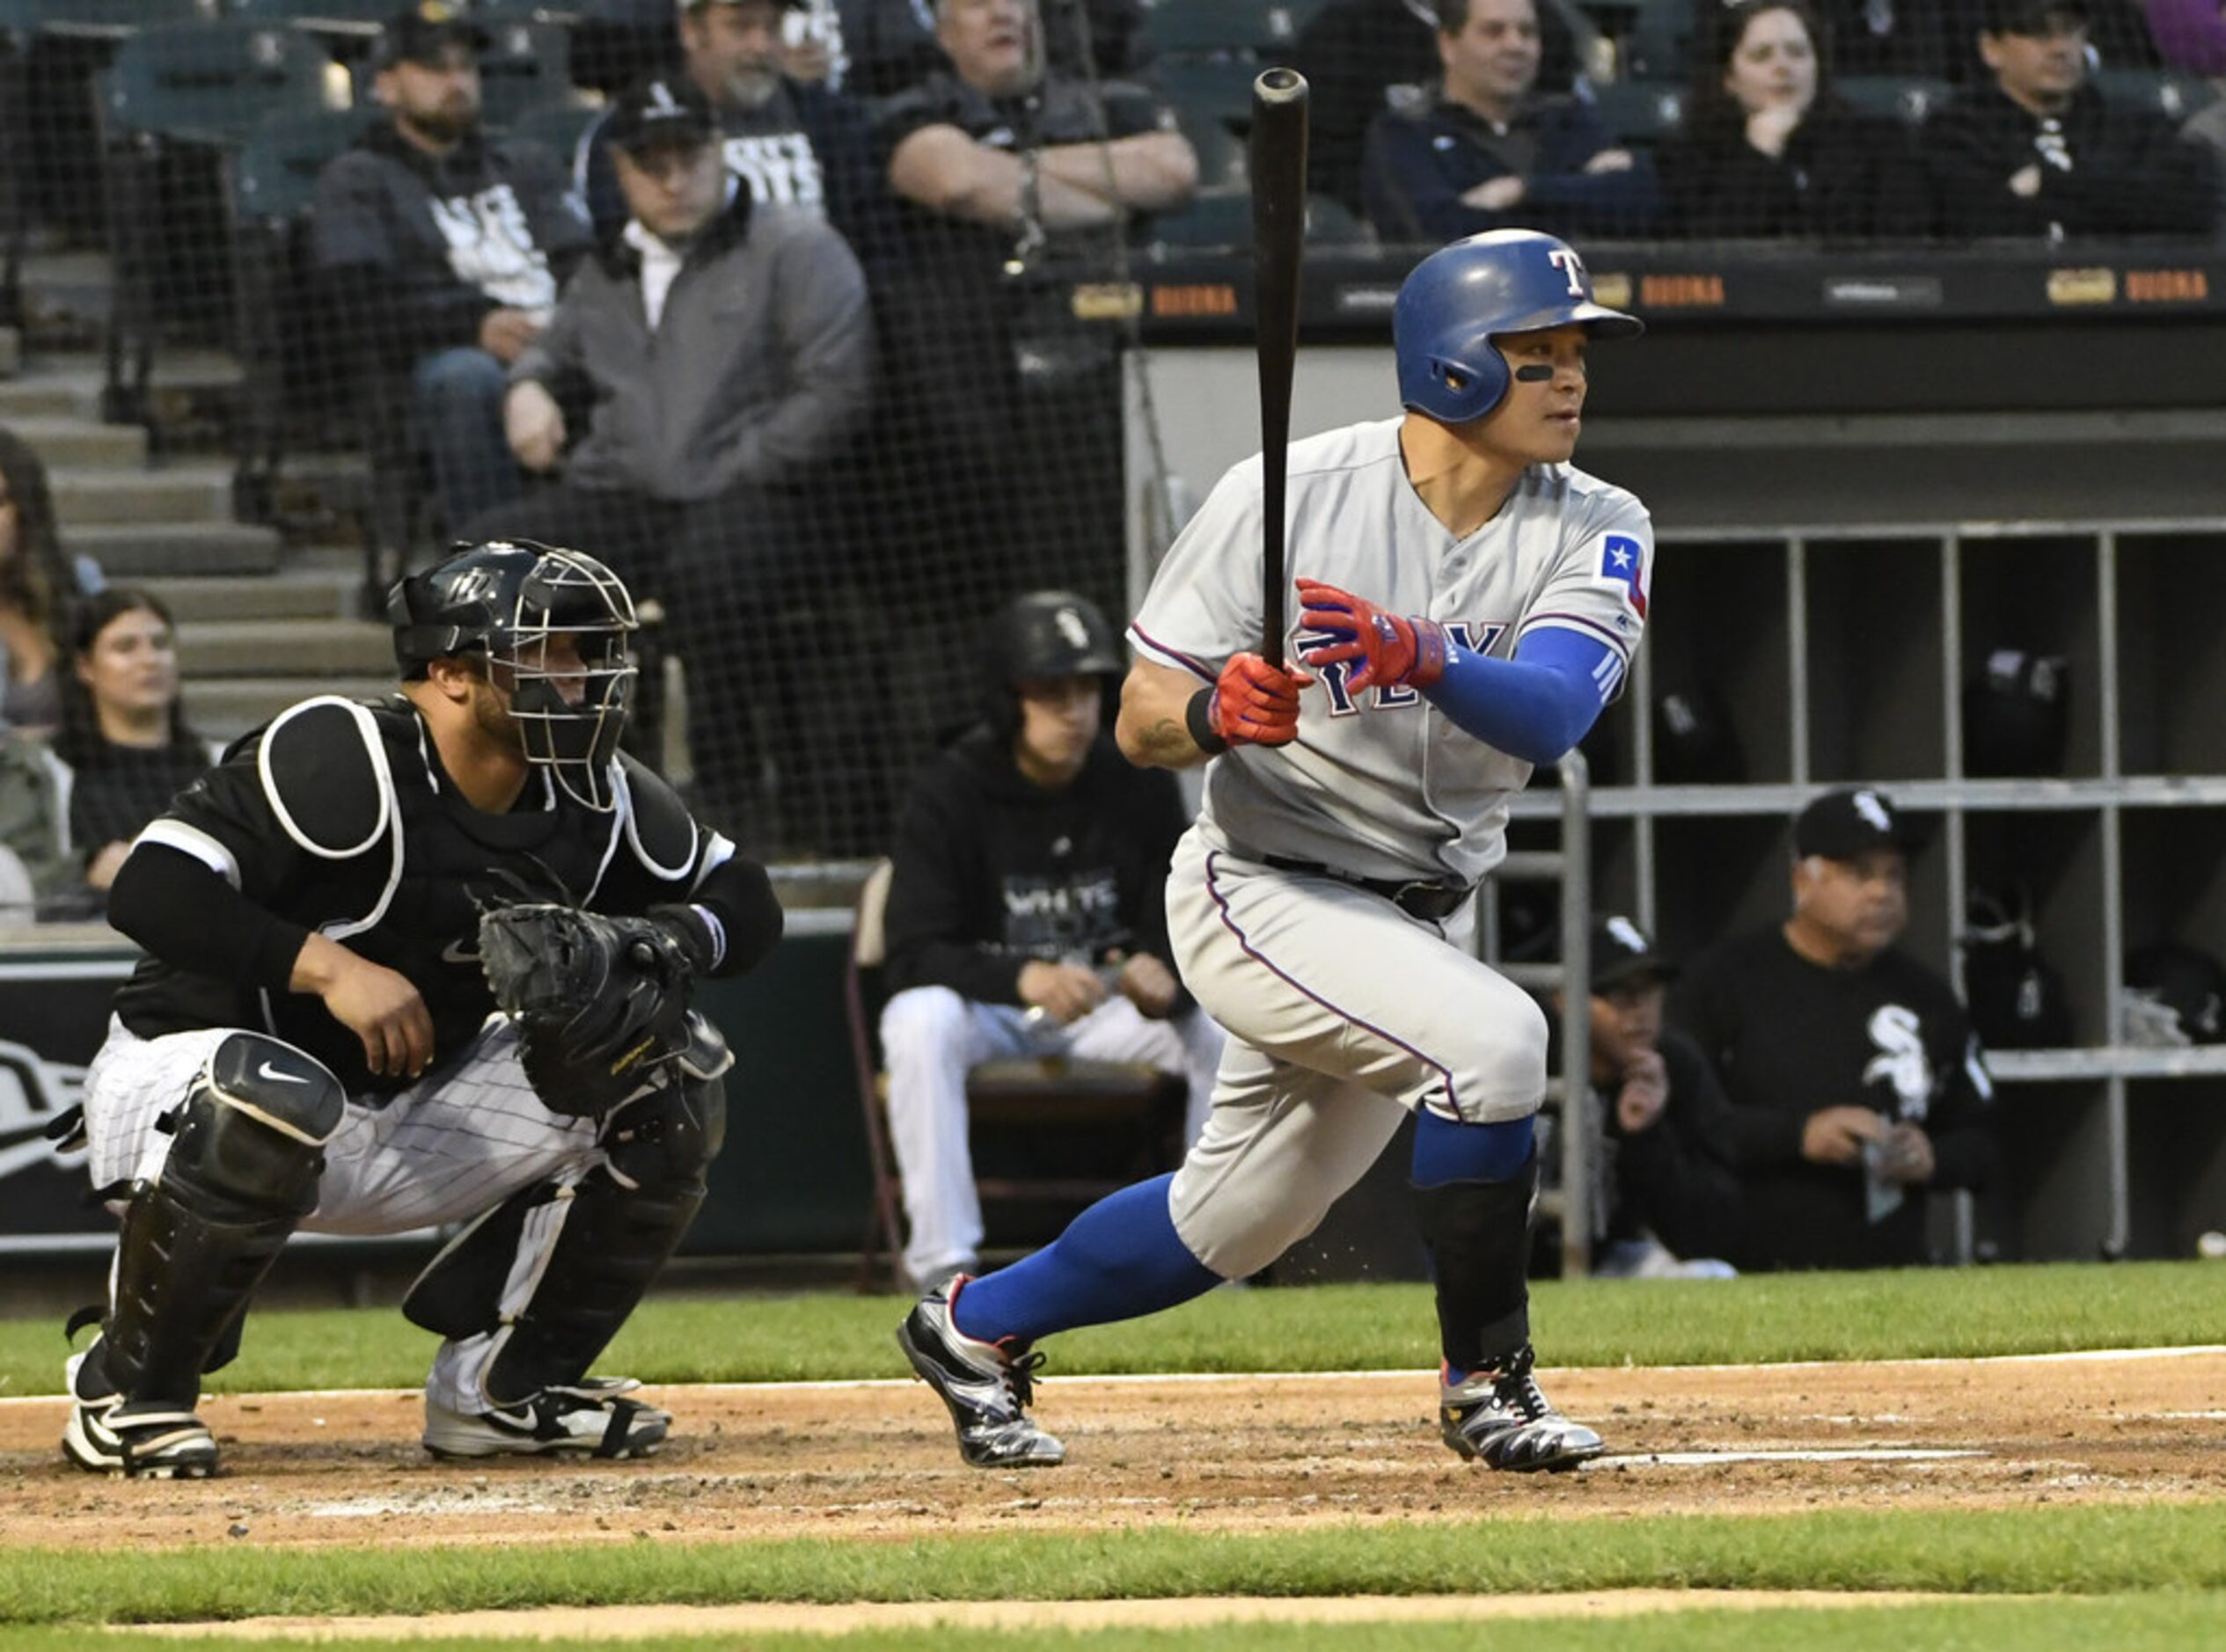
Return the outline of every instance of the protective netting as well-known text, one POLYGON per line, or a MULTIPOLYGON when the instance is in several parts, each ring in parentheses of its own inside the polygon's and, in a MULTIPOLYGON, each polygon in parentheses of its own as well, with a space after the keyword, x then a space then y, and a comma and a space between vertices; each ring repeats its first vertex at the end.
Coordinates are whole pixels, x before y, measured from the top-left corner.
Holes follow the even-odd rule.
POLYGON ((0 221, 7 228, 6 315, 42 359, 103 349, 104 415, 237 460, 240 519, 279 525, 293 545, 361 546, 374 588, 463 532, 542 537, 603 556, 658 614, 637 749, 685 780, 703 811, 765 854, 848 859, 880 852, 905 776, 979 705, 973 637, 1011 592, 1055 585, 1128 608, 1127 515, 1158 478, 1124 473, 1122 355, 1140 347, 1130 281, 1140 259, 1243 244, 1250 231, 1243 143, 1250 81, 1266 63, 1294 62, 1313 82, 1311 244, 1341 252, 1424 245, 1501 223, 1544 227, 1586 245, 1701 236, 1832 245, 1894 238, 2210 235, 2226 113, 2204 76, 2226 69, 2217 7, 2132 4, 1716 4, 1713 0, 1453 0, 1438 15, 1419 0, 809 0, 809 4, 584 0, 569 6, 420 4, 401 27, 388 0, 18 0, 0 11, 0 221), (663 74, 666 103, 707 95, 739 199, 672 245, 625 230, 635 206, 603 122, 642 74, 663 74), (236 358, 244 372, 212 435, 164 399, 149 364, 181 346, 236 358), (41 264, 106 260, 98 314, 40 289, 41 264), (361 455, 358 491, 328 486, 304 529, 297 484, 361 455), (416 140, 398 133, 391 106, 414 98, 416 140), (834 233, 774 233, 801 216, 834 233))

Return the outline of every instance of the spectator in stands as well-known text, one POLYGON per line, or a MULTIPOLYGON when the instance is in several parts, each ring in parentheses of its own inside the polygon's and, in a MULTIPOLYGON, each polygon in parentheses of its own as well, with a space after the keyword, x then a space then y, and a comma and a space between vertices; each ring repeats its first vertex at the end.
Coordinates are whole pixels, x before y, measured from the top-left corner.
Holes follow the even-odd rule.
POLYGON ((55 509, 45 466, 35 450, 15 432, 0 427, 0 733, 49 735, 61 722, 62 670, 73 600, 100 589, 100 572, 90 559, 68 559, 59 545, 55 509))
POLYGON ((1743 1269, 1900 1266, 1927 1260, 1923 1190, 1980 1187, 1995 1169, 1990 1082, 1964 1011, 1945 980, 1894 947, 1907 921, 1907 855, 1920 836, 1884 793, 1868 788, 1835 791, 1812 801, 1794 823, 1793 914, 1781 925, 1720 943, 1694 961, 1670 997, 1670 1020, 1701 1045, 1728 1094, 1745 1210, 1741 1236, 1730 1258, 1743 1269))
MULTIPOLYGON (((840 639, 802 617, 829 560, 815 511, 826 464, 862 421, 871 399, 873 330, 859 261, 825 221, 804 210, 761 204, 726 170, 709 102, 692 81, 674 74, 637 84, 614 104, 605 130, 632 216, 626 230, 580 268, 547 330, 525 347, 513 367, 505 416, 512 450, 530 471, 562 473, 558 485, 485 514, 464 530, 465 539, 516 537, 576 546, 610 563, 636 592, 663 599, 670 640, 688 666, 691 744, 702 814, 727 829, 767 830, 751 807, 758 757, 750 719, 752 690, 795 703, 838 694, 838 680, 854 670, 840 639), (585 430, 574 431, 560 392, 581 384, 594 409, 585 430)), ((785 788, 800 788, 843 752, 809 749, 825 728, 798 715, 772 719, 785 788)))
POLYGON ((2208 155, 2213 180, 2219 186, 2218 227, 2226 230, 2226 7, 2218 0, 2148 0, 2148 21, 2161 57, 2170 68, 2213 79, 2214 100, 2186 121, 2181 132, 2185 140, 2200 146, 2208 155))
POLYGON ((1659 160, 1673 232, 1701 238, 1806 238, 1843 240, 1922 234, 1928 225, 1927 186, 1905 132, 1898 123, 1860 114, 1834 95, 1818 42, 1817 18, 1805 0, 1742 0, 1724 9, 1696 75, 1681 135, 1664 146, 1659 160))
MULTIPOLYGON (((1430 0, 1329 0, 1304 24, 1294 45, 1292 62, 1310 82, 1309 190, 1332 197, 1357 214, 1366 210, 1363 185, 1366 139, 1375 119, 1386 111, 1419 116, 1431 107, 1442 70, 1439 14, 1430 0)), ((1534 83, 1553 92, 1570 90, 1578 70, 1573 36, 1557 6, 1549 4, 1539 13, 1540 59, 1534 83)))
MULTIPOLYGON (((1615 1276, 1718 1275, 1731 1270, 1718 1260, 1735 1247, 1741 1209, 1729 1105, 1707 1059, 1689 1037, 1662 1024, 1666 994, 1678 970, 1631 918, 1615 914, 1594 922, 1589 940, 1589 1025, 1592 1087, 1601 1121, 1601 1156, 1593 1184, 1593 1272, 1615 1276)), ((1558 1037, 1561 993, 1555 993, 1550 1025, 1558 1037)))
MULTIPOLYGON (((809 0, 809 12, 786 30, 783 68, 789 76, 864 99, 879 99, 904 92, 943 65, 932 0, 809 0)), ((1055 74, 1079 78, 1128 77, 1144 67, 1139 40, 1145 0, 1048 0, 1044 27, 1046 62, 1055 74)))
POLYGON ((893 503, 911 542, 901 566, 887 566, 877 599, 914 617, 896 661, 900 741, 921 753, 940 701, 941 636, 967 625, 984 605, 1051 576, 1109 605, 1125 589, 1118 329, 1076 316, 1074 282, 1116 279, 1121 243, 1146 234, 1150 215, 1183 206, 1197 186, 1197 159, 1161 100, 1127 82, 1092 83, 1045 72, 1035 0, 940 0, 935 26, 948 65, 882 106, 876 135, 895 203, 897 245, 875 289, 890 402, 877 440, 881 471, 902 490, 893 503))
POLYGON ((2053 242, 2073 237, 2159 233, 2200 234, 2213 226, 2215 200, 2207 157, 2155 111, 2109 105, 2088 82, 2088 11, 2083 0, 1987 0, 1977 46, 1991 77, 1968 89, 1925 125, 1923 148, 1944 232, 1952 237, 1996 236, 2039 237, 2053 242))
POLYGON ((966 1075, 970 1067, 997 1057, 1061 1055, 1149 1063, 1189 1080, 1188 1137, 1203 1126, 1225 1036, 1176 980, 1166 930, 1164 889, 1171 852, 1188 822, 1173 776, 1129 766, 1103 726, 1105 702, 1125 663, 1117 640, 1096 605, 1072 592, 1045 589, 1014 599, 987 626, 983 682, 985 715, 920 773, 901 814, 886 915, 886 1005, 881 1019, 890 1130, 907 1211, 906 1271, 922 1290, 977 1269, 984 1226, 969 1153, 966 1075))
POLYGON ((0 840, 29 870, 41 920, 96 917, 132 841, 213 760, 212 748, 192 731, 183 711, 171 615, 160 600, 143 591, 112 586, 89 599, 78 609, 70 636, 70 669, 62 681, 62 723, 50 743, 18 738, 0 746, 0 840))
POLYGON ((375 93, 390 114, 320 176, 313 216, 315 260, 328 281, 336 321, 370 374, 408 377, 416 445, 429 455, 443 517, 449 529, 519 493, 522 480, 504 443, 502 413, 506 370, 546 325, 562 282, 588 245, 588 223, 560 159, 543 146, 489 139, 480 131, 479 53, 487 37, 437 0, 427 0, 389 22, 377 48, 375 93))
MULTIPOLYGON (((859 104, 784 73, 783 19, 803 12, 809 0, 680 0, 678 33, 685 74, 702 91, 716 114, 726 165, 760 203, 798 208, 826 216, 860 252, 870 245, 864 222, 869 202, 882 191, 873 170, 870 130, 859 104)), ((574 161, 598 239, 617 234, 628 219, 627 205, 603 139, 607 114, 583 131, 574 161)))
POLYGON ((1419 114, 1387 110, 1378 115, 1366 134, 1363 189, 1368 217, 1387 243, 1438 245, 1491 229, 1529 226, 1568 238, 1641 234, 1655 215, 1657 194, 1651 162, 1613 143, 1588 102, 1572 96, 1537 93, 1541 47, 1535 0, 1440 0, 1436 42, 1443 73, 1439 97, 1419 114))

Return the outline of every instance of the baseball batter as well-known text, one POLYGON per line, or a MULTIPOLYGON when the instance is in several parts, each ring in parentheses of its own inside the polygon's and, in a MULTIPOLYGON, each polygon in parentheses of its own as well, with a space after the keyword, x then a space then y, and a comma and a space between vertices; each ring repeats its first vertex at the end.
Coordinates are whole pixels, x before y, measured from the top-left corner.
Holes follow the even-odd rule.
POLYGON ((1300 602, 1286 649, 1303 667, 1280 669, 1259 654, 1262 460, 1234 467, 1174 545, 1136 619, 1117 736, 1132 762, 1175 769, 1208 762, 1203 812, 1174 858, 1167 906, 1183 983, 1230 1034, 1205 1131, 1176 1173, 1129 1188, 1085 1211, 1053 1245, 1010 1268, 923 1297, 898 1333, 908 1356, 951 1409, 964 1459, 980 1466, 1055 1465, 1065 1449, 1028 1415, 1035 1339, 1063 1328, 1152 1312, 1259 1269, 1306 1234, 1377 1157, 1408 1111, 1418 1114, 1412 1174, 1434 1272, 1444 1362, 1439 1416, 1446 1444, 1497 1469, 1563 1468, 1601 1451, 1599 1436, 1554 1410, 1533 1378, 1526 1283, 1535 1115, 1545 1091, 1547 1025, 1532 999, 1474 957, 1474 888, 1503 855, 1506 798, 1579 741, 1620 686, 1645 620, 1653 549, 1648 515, 1635 497, 1571 467, 1585 397, 1588 344, 1643 331, 1637 319, 1596 304, 1578 255, 1550 236, 1511 230, 1472 237, 1431 255, 1402 286, 1393 325, 1403 418, 1357 425, 1295 444, 1289 459, 1288 546, 1300 602))
POLYGON ((370 1234, 465 1224, 411 1288, 404 1312, 444 1337, 428 1385, 424 1443, 438 1455, 644 1455, 664 1439, 670 1417, 587 1371, 665 1262, 699 1206, 723 1129, 725 1045, 681 1004, 645 1007, 671 1034, 637 1036, 635 981, 608 954, 550 1020, 563 1034, 549 1042, 497 984, 499 952, 580 953, 597 925, 626 925, 677 993, 692 976, 746 970, 774 945, 781 917, 765 871, 694 820, 662 780, 616 751, 633 685, 632 598, 608 568, 579 552, 501 541, 469 548, 397 586, 390 602, 401 691, 372 703, 316 696, 241 740, 139 837, 114 881, 109 916, 150 954, 116 998, 115 1020, 84 1085, 83 1122, 93 1186, 123 1217, 109 1292, 96 1340, 70 1361, 65 1452, 79 1468, 133 1477, 204 1478, 217 1467, 217 1442, 194 1412, 202 1377, 231 1358, 253 1292, 295 1230, 370 1234), (487 943, 490 922, 572 909, 588 928, 509 927, 502 948, 487 943))

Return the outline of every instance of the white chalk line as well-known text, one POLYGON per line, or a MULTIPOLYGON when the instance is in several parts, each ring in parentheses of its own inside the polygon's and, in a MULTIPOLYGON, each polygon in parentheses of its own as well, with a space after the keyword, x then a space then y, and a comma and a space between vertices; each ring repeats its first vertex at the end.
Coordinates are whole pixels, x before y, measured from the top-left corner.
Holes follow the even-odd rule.
MULTIPOLYGON (((1688 1365, 1540 1367, 1540 1371, 1562 1377, 1651 1371, 1725 1374, 1871 1369, 1880 1367, 2109 1363, 2226 1356, 2226 1343, 2186 1346, 1962 1356, 1933 1356, 1852 1361, 1818 1360, 1688 1365)), ((1036 1379, 1048 1385, 1068 1383, 1126 1386, 1196 1384, 1350 1382, 1372 1380, 1436 1383, 1439 1374, 1433 1371, 1361 1370, 1309 1371, 1135 1373, 1059 1372, 1053 1369, 1036 1379)), ((863 1378, 757 1382, 644 1383, 663 1392, 743 1393, 798 1393, 904 1388, 919 1380, 915 1378, 863 1378)), ((391 1400, 414 1396, 418 1389, 336 1389, 256 1391, 267 1397, 307 1400, 391 1400)), ((52 1404, 68 1397, 58 1392, 36 1395, 0 1395, 0 1406, 52 1404)), ((248 1398, 216 1393, 212 1398, 248 1398)))

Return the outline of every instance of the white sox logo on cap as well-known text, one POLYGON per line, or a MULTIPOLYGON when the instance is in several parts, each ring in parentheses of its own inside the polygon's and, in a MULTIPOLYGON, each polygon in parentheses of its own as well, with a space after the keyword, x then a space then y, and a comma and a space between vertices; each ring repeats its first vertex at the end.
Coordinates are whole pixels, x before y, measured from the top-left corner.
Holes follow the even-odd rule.
POLYGON ((1888 811, 1877 793, 1868 790, 1859 790, 1852 794, 1851 802, 1857 813, 1881 834, 1892 834, 1894 823, 1888 811))

